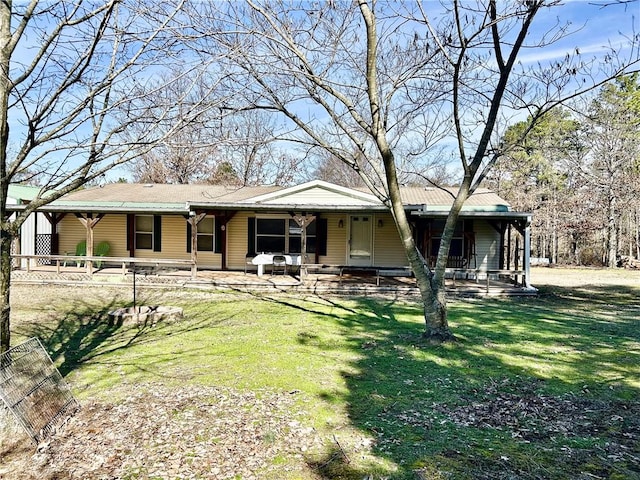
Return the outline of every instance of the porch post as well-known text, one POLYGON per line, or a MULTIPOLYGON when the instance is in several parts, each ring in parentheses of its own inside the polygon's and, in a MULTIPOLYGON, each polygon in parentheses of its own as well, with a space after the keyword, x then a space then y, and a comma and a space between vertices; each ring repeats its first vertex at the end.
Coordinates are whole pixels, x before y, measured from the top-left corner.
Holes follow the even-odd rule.
POLYGON ((61 220, 66 216, 66 213, 57 214, 55 213, 43 212, 45 217, 49 222, 52 228, 51 252, 54 256, 59 254, 59 246, 58 225, 61 220))
MULTIPOLYGON (((92 214, 90 212, 85 218, 80 214, 76 214, 76 216, 81 223, 85 226, 86 232, 86 256, 89 257, 93 256, 94 234, 94 228, 104 216, 104 214, 99 214, 96 218, 92 218, 92 214)), ((91 260, 87 260, 86 265, 87 273, 92 274, 93 265, 91 260)))
POLYGON ((315 221, 316 217, 311 214, 296 214, 292 216, 296 223, 301 229, 301 250, 300 273, 300 280, 303 280, 303 276, 306 269, 301 268, 306 262, 306 255, 307 233, 306 229, 308 225, 315 221))
MULTIPOLYGON (((223 212, 214 211, 213 213, 215 217, 215 223, 216 227, 215 234, 220 236, 220 247, 219 251, 215 245, 214 248, 214 252, 221 254, 221 270, 227 270, 227 226, 230 220, 235 216, 236 212, 234 211, 221 211, 223 212)), ((215 244, 217 245, 218 242, 217 237, 215 244)))
POLYGON ((197 213, 190 210, 187 221, 191 226, 191 276, 194 280, 197 276, 197 226, 200 221, 206 217, 206 213, 195 214, 197 213))
MULTIPOLYGON (((512 226, 510 222, 509 221, 507 228, 507 239, 506 262, 506 267, 507 269, 511 269, 511 255, 512 247, 511 243, 512 237, 512 226)), ((502 251, 503 251, 502 255, 504 255, 505 254, 504 249, 504 245, 502 251)), ((503 266, 499 267, 502 268, 506 268, 503 266)), ((517 254, 516 252, 516 256, 517 258, 517 254)))
POLYGON ((524 287, 531 288, 530 273, 530 260, 531 238, 531 231, 530 227, 532 219, 532 216, 527 216, 524 232, 524 256, 523 260, 524 274, 524 287))

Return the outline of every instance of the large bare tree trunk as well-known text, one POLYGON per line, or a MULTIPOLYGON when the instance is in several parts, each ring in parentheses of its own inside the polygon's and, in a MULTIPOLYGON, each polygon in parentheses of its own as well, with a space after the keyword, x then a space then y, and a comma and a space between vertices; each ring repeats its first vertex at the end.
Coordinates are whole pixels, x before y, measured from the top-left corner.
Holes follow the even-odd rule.
POLYGON ((10 236, 3 231, 0 235, 0 303, 1 307, 0 314, 0 353, 7 351, 10 347, 10 298, 11 276, 11 246, 12 240, 10 236))
POLYGON ((385 163, 389 163, 387 170, 387 175, 389 186, 391 209, 406 255, 416 279, 416 283, 420 292, 426 328, 424 335, 428 339, 436 341, 448 341, 454 338, 449 328, 447 317, 446 295, 444 285, 444 276, 435 276, 418 250, 401 200, 397 179, 393 181, 396 174, 392 156, 389 152, 385 157, 385 163))
MULTIPOLYGON (((444 281, 449 249, 461 208, 508 146, 494 140, 512 112, 528 111, 532 113, 521 133, 520 144, 549 110, 596 87, 596 83, 582 85, 585 64, 577 53, 551 65, 518 66, 521 49, 547 48, 566 35, 561 25, 543 34, 529 30, 538 11, 556 4, 543 1, 484 2, 477 6, 455 1, 449 10, 432 9, 432 2, 400 2, 392 4, 367 0, 352 2, 320 2, 305 13, 306 5, 293 7, 287 2, 248 0, 244 2, 194 2, 193 18, 202 36, 193 38, 197 51, 219 52, 235 75, 229 77, 229 91, 237 92, 230 106, 238 111, 253 110, 278 112, 287 119, 281 139, 315 152, 321 150, 352 168, 373 194, 391 210, 408 260, 414 272, 421 293, 428 338, 451 339, 447 318, 444 281), (444 141, 449 149, 452 136, 456 141, 456 154, 464 175, 448 216, 435 269, 430 270, 416 246, 399 192, 399 181, 414 158, 425 157, 444 141), (313 108, 300 109, 306 101, 313 108)), ((606 76, 620 74, 614 64, 606 76)))
POLYGON ((8 216, 5 208, 7 200, 8 182, 3 179, 7 178, 7 148, 9 133, 8 115, 9 95, 11 87, 9 73, 11 53, 11 15, 12 1, 0 2, 0 180, 0 234, 0 354, 10 348, 10 306, 9 302, 10 292, 11 259, 10 259, 12 239, 8 227, 8 216))

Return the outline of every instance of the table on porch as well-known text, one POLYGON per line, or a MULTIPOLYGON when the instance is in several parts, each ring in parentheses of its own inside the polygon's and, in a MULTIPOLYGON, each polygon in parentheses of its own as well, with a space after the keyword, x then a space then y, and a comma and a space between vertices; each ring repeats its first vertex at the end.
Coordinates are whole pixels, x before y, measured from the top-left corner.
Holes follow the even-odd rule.
POLYGON ((289 254, 267 253, 260 253, 254 257, 251 261, 254 265, 257 265, 257 275, 261 277, 264 273, 264 269, 265 265, 273 265, 273 260, 274 256, 281 255, 285 257, 285 261, 287 265, 297 266, 301 266, 301 262, 302 256, 299 254, 289 254))

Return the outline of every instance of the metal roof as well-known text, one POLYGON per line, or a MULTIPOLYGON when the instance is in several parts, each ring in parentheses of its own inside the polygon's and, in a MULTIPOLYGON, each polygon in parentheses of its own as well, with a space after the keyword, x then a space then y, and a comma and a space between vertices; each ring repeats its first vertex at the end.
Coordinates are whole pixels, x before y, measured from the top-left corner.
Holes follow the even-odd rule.
MULTIPOLYGON (((184 214, 197 209, 282 211, 287 210, 362 211, 387 211, 387 206, 365 189, 351 189, 320 181, 313 181, 287 188, 275 186, 246 187, 211 185, 141 184, 117 183, 80 190, 67 195, 40 209, 46 211, 108 213, 136 213, 143 212, 184 214), (319 189, 330 194, 323 196, 316 195, 319 189), (354 205, 354 199, 362 203, 354 205)), ((401 187, 403 202, 407 208, 423 216, 437 216, 446 215, 458 190, 451 188, 443 189, 432 187, 401 187)), ((512 210, 506 201, 490 190, 478 189, 466 202, 462 211, 464 215, 481 216, 485 213, 492 215, 499 213, 517 217, 521 216, 512 210)))
POLYGON ((42 191, 42 187, 32 186, 28 185, 14 184, 10 184, 8 190, 8 198, 12 199, 19 203, 32 200, 38 196, 42 191))

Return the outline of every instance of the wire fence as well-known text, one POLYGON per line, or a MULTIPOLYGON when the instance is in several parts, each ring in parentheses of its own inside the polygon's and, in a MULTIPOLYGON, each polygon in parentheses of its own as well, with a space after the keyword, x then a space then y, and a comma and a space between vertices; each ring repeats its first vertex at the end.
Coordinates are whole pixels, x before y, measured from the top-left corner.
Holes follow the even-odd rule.
POLYGON ((37 338, 32 338, 0 355, 0 398, 36 444, 51 434, 59 423, 75 412, 79 407, 68 386, 55 366, 45 349, 37 338))

